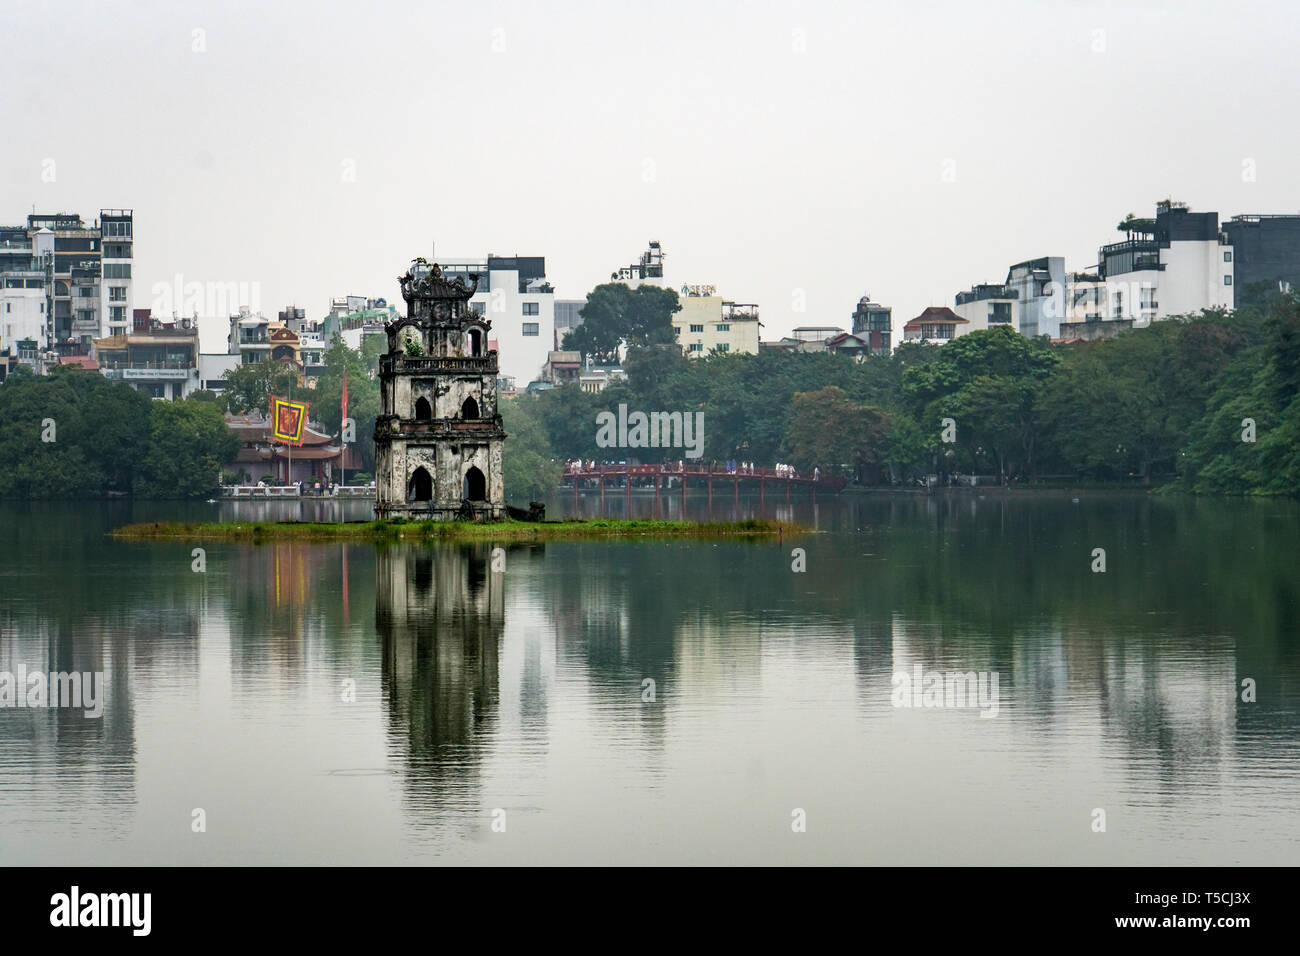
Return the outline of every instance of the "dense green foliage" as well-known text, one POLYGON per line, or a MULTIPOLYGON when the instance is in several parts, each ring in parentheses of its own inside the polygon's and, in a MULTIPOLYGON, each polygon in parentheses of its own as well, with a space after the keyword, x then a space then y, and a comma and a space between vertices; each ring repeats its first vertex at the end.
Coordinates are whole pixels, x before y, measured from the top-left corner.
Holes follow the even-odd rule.
MULTIPOLYGON (((1055 345, 1002 328, 972 333, 939 347, 908 344, 861 362, 831 354, 720 354, 687 361, 672 346, 634 345, 626 359, 628 379, 595 396, 571 386, 504 402, 506 494, 514 504, 544 497, 556 485, 564 459, 678 460, 683 449, 609 449, 596 446, 597 414, 626 405, 630 411, 704 413, 704 463, 740 460, 842 473, 861 484, 897 482, 951 470, 1032 480, 1171 481, 1173 487, 1205 493, 1300 494, 1300 300, 1275 296, 1261 307, 1168 320, 1100 342, 1055 345)), ((264 407, 268 393, 310 400, 313 421, 337 435, 344 368, 358 449, 373 467, 373 424, 380 407, 379 388, 361 354, 336 342, 314 390, 294 385, 278 363, 261 363, 231 372, 232 386, 220 400, 208 393, 177 403, 154 402, 128 386, 71 368, 41 378, 17 371, 0 389, 0 496, 30 498, 134 493, 156 497, 204 496, 214 489, 221 464, 233 458, 238 446, 221 421, 222 404, 238 411, 264 407)))
POLYGON ((220 466, 234 457, 239 444, 226 427, 219 406, 209 401, 156 402, 125 384, 111 382, 99 374, 78 369, 61 369, 48 376, 14 376, 0 388, 0 496, 24 498, 94 497, 112 493, 172 497, 207 496, 217 487, 220 466))
POLYGON ((137 470, 134 490, 139 495, 155 498, 188 498, 206 496, 219 484, 219 470, 238 453, 241 442, 227 425, 220 407, 209 401, 189 399, 175 402, 159 401, 150 403, 150 437, 148 450, 137 470))
POLYGON ((643 285, 633 290, 623 283, 609 283, 595 287, 580 312, 584 324, 566 334, 562 347, 596 356, 602 362, 616 362, 621 347, 641 348, 672 343, 675 339, 670 317, 681 309, 677 294, 672 290, 643 285))
POLYGON ((290 361, 268 360, 241 365, 227 373, 225 387, 222 394, 227 410, 235 414, 254 412, 265 414, 272 395, 282 398, 300 399, 308 390, 298 383, 302 371, 290 361))
POLYGON ((739 460, 838 470, 860 483, 904 482, 919 475, 953 471, 1029 479, 1058 478, 1131 482, 1172 481, 1182 489, 1221 493, 1300 493, 1300 307, 1295 297, 1274 297, 1264 307, 1167 320, 1096 343, 1051 344, 1046 338, 1027 339, 1007 327, 970 333, 942 346, 901 345, 891 356, 872 356, 859 363, 843 355, 770 353, 715 355, 689 361, 669 349, 633 348, 627 358, 628 380, 593 396, 571 386, 539 395, 537 415, 555 457, 655 461, 681 458, 680 449, 606 449, 596 446, 596 415, 625 403, 629 410, 704 412, 705 462, 739 460), (1244 440, 1247 418, 1255 421, 1256 441, 1244 440))
POLYGON ((345 369, 348 389, 348 416, 355 422, 355 449, 364 462, 366 470, 373 473, 375 469, 374 432, 375 422, 381 411, 380 382, 371 376, 367 361, 362 352, 350 348, 339 339, 335 339, 323 358, 327 367, 316 380, 315 387, 299 396, 310 402, 310 419, 333 435, 342 435, 342 390, 345 369))
POLYGON ((540 416, 537 399, 530 396, 520 396, 501 402, 500 409, 508 438, 503 463, 505 493, 507 501, 522 507, 532 500, 543 500, 558 485, 563 467, 551 447, 540 416))

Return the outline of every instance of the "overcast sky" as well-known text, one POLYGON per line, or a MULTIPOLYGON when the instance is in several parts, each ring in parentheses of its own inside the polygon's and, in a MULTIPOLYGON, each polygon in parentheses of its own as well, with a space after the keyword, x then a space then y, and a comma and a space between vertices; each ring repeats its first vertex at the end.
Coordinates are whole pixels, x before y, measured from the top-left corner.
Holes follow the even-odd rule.
MULTIPOLYGON (((1243 212, 1299 213, 1296 39, 1300 8, 1293 2, 1064 3, 584 2, 333 3, 0 2, 1 222, 20 222, 27 213, 133 207, 136 216, 135 307, 151 306, 156 282, 254 283, 268 315, 293 302, 319 318, 334 294, 385 296, 400 303, 395 278, 417 254, 447 259, 499 254, 543 255, 559 297, 580 297, 656 239, 663 243, 669 283, 713 283, 726 298, 761 304, 766 339, 803 324, 845 325, 861 294, 895 307, 895 325, 978 281, 1002 281, 1011 262, 1063 254, 1070 270, 1090 267, 1126 212, 1146 214, 1167 195, 1224 217, 1243 212)), ((221 321, 204 326, 204 350, 224 350, 221 321)))

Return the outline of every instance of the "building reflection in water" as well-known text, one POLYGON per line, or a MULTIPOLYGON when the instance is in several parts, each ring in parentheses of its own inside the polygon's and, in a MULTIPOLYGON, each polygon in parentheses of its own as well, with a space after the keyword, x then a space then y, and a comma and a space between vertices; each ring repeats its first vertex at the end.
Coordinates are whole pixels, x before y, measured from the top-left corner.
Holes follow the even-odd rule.
POLYGON ((497 722, 499 707, 499 649, 504 627, 504 574, 492 571, 491 546, 399 545, 380 549, 376 559, 376 625, 382 644, 382 671, 385 703, 388 711, 390 752, 404 764, 403 788, 420 824, 437 825, 440 821, 418 811, 456 814, 465 829, 478 825, 480 777, 485 741, 497 722))

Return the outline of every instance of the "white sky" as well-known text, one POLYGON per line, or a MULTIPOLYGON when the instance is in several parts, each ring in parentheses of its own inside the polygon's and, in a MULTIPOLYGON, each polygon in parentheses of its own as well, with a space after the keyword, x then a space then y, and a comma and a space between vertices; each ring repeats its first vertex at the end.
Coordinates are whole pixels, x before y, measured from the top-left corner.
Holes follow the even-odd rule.
MULTIPOLYGON (((320 318, 333 294, 384 296, 400 304, 395 278, 416 254, 458 259, 495 254, 544 255, 558 296, 577 299, 657 238, 663 243, 669 284, 712 283, 728 298, 761 304, 767 339, 806 323, 846 326, 861 294, 894 306, 896 325, 978 281, 1002 281, 1010 263, 1041 255, 1065 255, 1068 269, 1088 268, 1125 213, 1151 214, 1156 200, 1169 196, 1221 214, 1300 211, 1294 158, 1300 151, 1295 43, 1300 5, 1283 2, 1075 3, 865 2, 456 3, 0 2, 0 222, 17 223, 32 209, 96 215, 100 207, 133 207, 136 216, 135 307, 152 306, 155 282, 256 283, 265 313, 295 302, 320 318), (1254 161, 1255 182, 1242 179, 1246 160, 1254 161)), ((204 325, 204 350, 223 350, 224 323, 204 325)))

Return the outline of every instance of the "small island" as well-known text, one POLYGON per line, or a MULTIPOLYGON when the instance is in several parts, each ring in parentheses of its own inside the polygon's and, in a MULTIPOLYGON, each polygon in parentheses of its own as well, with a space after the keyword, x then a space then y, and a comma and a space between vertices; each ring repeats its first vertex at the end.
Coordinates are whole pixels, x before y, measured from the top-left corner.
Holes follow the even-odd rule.
POLYGON ((339 541, 437 540, 462 541, 558 540, 656 537, 654 538, 780 538, 811 533, 810 529, 792 523, 763 519, 749 519, 727 522, 699 522, 639 519, 626 520, 604 519, 530 522, 510 520, 492 521, 438 521, 393 519, 356 522, 315 523, 292 521, 270 522, 149 522, 126 525, 111 532, 112 537, 129 540, 246 541, 257 543, 282 540, 339 541))

